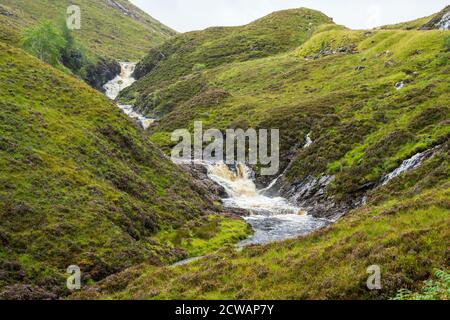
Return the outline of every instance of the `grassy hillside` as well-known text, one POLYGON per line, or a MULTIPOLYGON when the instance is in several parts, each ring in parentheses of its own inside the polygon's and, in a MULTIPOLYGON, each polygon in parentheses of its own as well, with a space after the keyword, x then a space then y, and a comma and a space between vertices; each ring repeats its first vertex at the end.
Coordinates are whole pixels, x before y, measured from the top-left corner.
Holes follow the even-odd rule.
MULTIPOLYGON (((281 152, 284 166, 294 159, 287 176, 289 182, 300 181, 308 175, 337 175, 331 191, 340 197, 350 197, 364 185, 377 182, 385 175, 400 165, 402 161, 418 152, 428 149, 448 139, 450 131, 447 121, 450 117, 448 84, 449 76, 449 53, 443 45, 449 31, 407 31, 397 30, 355 31, 332 25, 322 25, 310 39, 293 51, 265 58, 233 63, 193 73, 175 80, 149 85, 136 99, 138 108, 161 119, 152 130, 152 140, 163 148, 171 149, 170 132, 178 128, 191 127, 194 120, 202 120, 205 127, 224 129, 231 127, 279 128, 281 136, 281 152), (309 131, 314 143, 309 149, 297 148, 303 145, 309 131), (395 85, 405 86, 398 91, 395 85)), ((155 74, 151 73, 133 87, 141 90, 155 74)))
POLYGON ((239 220, 213 218, 214 213, 222 209, 205 196, 207 192, 193 182, 191 177, 181 171, 160 153, 140 130, 121 111, 102 95, 81 82, 54 69, 16 48, 0 42, 0 298, 46 298, 65 294, 65 270, 71 264, 79 265, 83 272, 83 284, 91 283, 123 269, 145 261, 155 264, 169 263, 190 255, 190 251, 205 252, 234 241, 247 233, 247 225, 239 220), (183 228, 191 231, 175 238, 193 241, 196 247, 173 240, 167 236, 183 228), (202 243, 207 239, 215 239, 210 243, 202 243))
POLYGON ((403 30, 416 30, 420 28, 435 17, 436 15, 437 14, 433 14, 433 15, 417 19, 410 21, 394 24, 382 26, 381 29, 390 30, 394 30, 398 29, 403 30))
POLYGON ((67 0, 0 0, 0 24, 4 30, 0 32, 1 40, 16 41, 14 34, 20 33, 24 28, 34 24, 40 20, 50 20, 58 23, 66 17, 66 11, 68 6, 75 4, 81 8, 81 30, 76 31, 76 38, 94 55, 121 60, 138 60, 152 47, 161 43, 176 33, 136 7, 126 0, 80 0, 75 2, 67 0))
POLYGON ((218 27, 178 35, 160 46, 153 48, 150 52, 137 67, 136 75, 140 77, 150 73, 139 88, 144 90, 146 85, 168 80, 173 80, 181 76, 189 74, 193 71, 217 66, 236 61, 244 61, 267 56, 292 49, 304 42, 312 33, 317 26, 324 23, 330 23, 331 19, 319 12, 307 9, 297 9, 276 12, 247 25, 239 27, 218 27))
MULTIPOLYGON (((123 101, 134 102, 139 110, 160 120, 144 134, 108 100, 82 83, 55 70, 7 44, 0 44, 0 260, 0 298, 47 297, 66 294, 64 272, 69 264, 81 265, 84 275, 83 283, 91 285, 72 297, 79 298, 164 299, 171 298, 280 299, 368 299, 393 298, 401 287, 420 292, 422 283, 432 275, 434 269, 448 269, 450 231, 450 155, 449 31, 428 30, 352 30, 336 25, 325 15, 311 10, 299 9, 275 13, 243 27, 215 28, 176 36, 153 49, 138 67, 139 81, 121 95, 123 101), (169 161, 156 147, 168 152, 173 145, 169 137, 173 130, 192 126, 195 120, 202 120, 205 128, 280 128, 282 168, 289 168, 281 180, 286 189, 311 176, 335 176, 327 191, 329 199, 336 202, 354 201, 366 196, 363 206, 350 212, 335 224, 306 237, 263 246, 251 246, 237 252, 231 245, 249 232, 243 221, 214 215, 222 206, 207 196, 207 191, 169 161), (418 168, 394 179, 388 185, 380 186, 382 178, 416 153, 433 148, 436 152, 418 168), (378 264, 382 271, 382 291, 369 291, 366 286, 367 266, 378 264), (167 265, 183 257, 207 256, 191 264, 175 267, 167 265), (303 148, 308 133, 313 141, 311 147, 303 148)), ((15 25, 2 13, 9 25, 0 34, 8 43, 15 43, 15 25)), ((92 44, 99 55, 107 46, 92 44)))
POLYGON ((308 299, 393 299, 399 289, 420 290, 423 281, 431 277, 435 268, 447 269, 449 264, 448 245, 450 238, 450 179, 448 173, 450 169, 450 145, 448 141, 442 151, 418 170, 404 177, 393 185, 379 189, 372 193, 367 206, 352 212, 333 226, 302 238, 264 246, 247 247, 240 253, 230 248, 188 265, 174 268, 159 268, 151 266, 130 269, 93 287, 87 292, 76 294, 73 298, 97 299, 308 299), (380 265, 382 290, 368 291, 366 284, 368 277, 366 270, 370 265, 380 265), (117 281, 123 285, 121 289, 114 288, 117 281))
POLYGON ((355 31, 334 25, 323 25, 318 27, 308 40, 293 50, 263 58, 205 67, 178 78, 169 76, 162 82, 151 80, 170 72, 169 59, 162 61, 122 98, 135 98, 140 109, 160 118, 159 123, 151 129, 152 140, 167 150, 172 146, 168 136, 172 130, 192 126, 193 120, 202 120, 205 127, 227 128, 232 127, 280 128, 283 165, 291 164, 284 178, 284 185, 292 185, 308 176, 335 175, 334 181, 327 192, 334 201, 353 199, 365 194, 368 202, 358 209, 353 210, 331 227, 302 238, 265 246, 248 247, 241 252, 227 249, 186 266, 167 268, 144 266, 128 270, 112 279, 107 279, 85 292, 74 296, 83 298, 158 299, 180 298, 185 299, 383 299, 394 298, 400 288, 419 291, 424 280, 431 277, 434 269, 449 269, 448 245, 450 238, 450 165, 449 158, 450 116, 448 83, 450 79, 448 31, 390 30, 355 31), (417 169, 394 179, 387 186, 380 186, 381 179, 413 154, 436 147, 437 152, 417 169), (382 271, 382 290, 369 291, 366 285, 368 266, 378 264, 382 271), (309 132, 314 143, 307 149, 302 149, 309 132), (114 281, 121 281, 123 287, 117 291, 113 286, 114 281))

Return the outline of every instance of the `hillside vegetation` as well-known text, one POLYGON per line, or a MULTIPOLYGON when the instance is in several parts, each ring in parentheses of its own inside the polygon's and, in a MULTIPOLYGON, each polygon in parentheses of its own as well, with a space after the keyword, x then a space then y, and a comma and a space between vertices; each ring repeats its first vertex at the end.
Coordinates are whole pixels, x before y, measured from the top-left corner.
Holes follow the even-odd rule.
MULTIPOLYGON (((349 30, 319 12, 306 9, 280 11, 242 27, 215 28, 178 35, 163 42, 167 30, 124 1, 113 0, 77 1, 88 8, 87 31, 76 36, 96 57, 108 56, 112 59, 134 59, 156 43, 137 68, 138 81, 120 95, 121 102, 134 103, 139 111, 158 120, 147 132, 142 131, 109 100, 80 81, 36 59, 18 48, 18 31, 65 7, 66 1, 0 1, 0 77, 0 299, 48 298, 67 297, 65 268, 74 263, 83 270, 83 289, 69 298, 100 299, 386 299, 398 297, 400 292, 432 292, 424 283, 439 269, 439 283, 433 283, 433 296, 441 297, 448 281, 450 226, 450 96, 448 88, 450 69, 449 30, 416 30, 426 19, 383 30, 349 30), (234 244, 250 234, 247 224, 224 212, 217 198, 201 183, 169 161, 166 155, 174 144, 169 137, 174 129, 190 128, 200 119, 204 128, 278 128, 281 134, 282 196, 309 178, 335 177, 323 193, 332 203, 350 203, 345 216, 328 227, 307 236, 278 243, 235 249, 234 244), (427 149, 430 156, 418 167, 382 185, 383 178, 412 156, 427 149), (368 266, 381 266, 382 290, 367 290, 368 266), (185 258, 204 256, 198 260, 178 267, 170 264, 185 258), (139 38, 154 31, 162 38, 139 38), (304 149, 307 134, 313 143, 304 149), (123 8, 131 11, 124 17, 123 8)), ((257 182, 265 185, 272 177, 260 177, 256 166, 257 182)))
POLYGON ((16 48, 0 42, 0 298, 53 298, 67 294, 65 269, 71 264, 79 265, 83 271, 83 284, 92 283, 112 274, 145 261, 158 265, 173 262, 190 255, 190 249, 205 253, 229 242, 235 242, 248 232, 246 224, 239 220, 213 217, 222 208, 207 197, 207 191, 192 182, 192 178, 172 164, 149 142, 148 138, 113 104, 101 94, 79 81, 54 69, 16 48), (192 231, 177 238, 192 241, 196 246, 161 239, 160 233, 173 233, 181 227, 192 231), (211 243, 204 243, 206 239, 213 239, 211 243))
POLYGON ((200 31, 190 32, 178 35, 163 44, 152 49, 148 55, 137 65, 136 74, 138 78, 148 74, 145 80, 141 81, 139 88, 145 89, 146 85, 168 80, 174 80, 179 77, 190 73, 236 61, 244 61, 264 57, 292 49, 304 42, 312 33, 317 26, 326 23, 331 23, 331 19, 319 12, 307 9, 298 9, 276 12, 247 25, 238 27, 215 27, 200 31))
POLYGON ((351 198, 365 186, 376 184, 382 177, 396 168, 406 159, 415 154, 441 144, 448 139, 450 132, 448 121, 450 117, 448 84, 449 76, 449 50, 444 46, 449 31, 415 31, 392 30, 356 31, 330 24, 319 26, 311 38, 294 50, 265 58, 233 63, 192 73, 169 81, 149 82, 158 74, 168 74, 171 68, 166 59, 122 96, 124 100, 134 95, 138 109, 160 120, 151 130, 152 140, 166 150, 171 150, 170 131, 185 127, 192 128, 193 120, 202 120, 204 126, 225 129, 230 127, 279 128, 281 136, 281 149, 284 168, 291 163, 285 179, 289 184, 301 181, 309 175, 320 177, 324 174, 336 176, 330 192, 340 198, 351 198), (309 149, 300 148, 309 132, 314 143, 309 149))
POLYGON ((81 10, 81 29, 76 31, 76 38, 93 54, 101 57, 133 61, 139 59, 152 47, 159 44, 176 33, 139 9, 126 0, 80 0, 75 2, 67 0, 0 0, 0 24, 4 30, 0 33, 0 40, 13 42, 17 41, 17 34, 27 27, 34 25, 37 21, 48 20, 58 23, 65 20, 67 7, 74 4, 79 6, 81 10))
MULTIPOLYGON (((143 63, 156 62, 135 85, 122 95, 121 99, 135 102, 138 109, 158 118, 159 122, 149 130, 153 141, 168 152, 172 144, 169 139, 171 130, 192 126, 193 120, 202 120, 205 127, 224 129, 231 127, 280 128, 283 166, 289 166, 283 181, 286 187, 302 181, 308 176, 334 175, 335 179, 328 190, 328 196, 335 201, 348 201, 365 195, 364 205, 349 212, 334 225, 306 237, 275 244, 247 247, 242 252, 226 249, 191 264, 174 268, 160 268, 152 266, 133 268, 104 281, 75 297, 89 298, 152 299, 385 299, 394 298, 401 288, 420 292, 423 281, 430 278, 435 268, 446 270, 449 264, 448 245, 450 238, 450 167, 449 158, 450 116, 448 31, 432 30, 351 30, 328 23, 319 26, 292 50, 253 59, 235 59, 224 50, 218 64, 205 60, 202 67, 181 70, 168 54, 154 61, 152 51, 143 63), (435 153, 417 169, 399 176, 384 186, 380 185, 382 178, 414 154, 433 148, 435 153), (367 267, 378 264, 382 271, 382 290, 367 290, 367 267), (303 149, 308 132, 314 142, 309 148, 303 149), (114 281, 121 281, 123 288, 114 290, 114 281)), ((177 60, 191 59, 191 52, 202 52, 200 44, 185 52, 176 53, 177 60)))

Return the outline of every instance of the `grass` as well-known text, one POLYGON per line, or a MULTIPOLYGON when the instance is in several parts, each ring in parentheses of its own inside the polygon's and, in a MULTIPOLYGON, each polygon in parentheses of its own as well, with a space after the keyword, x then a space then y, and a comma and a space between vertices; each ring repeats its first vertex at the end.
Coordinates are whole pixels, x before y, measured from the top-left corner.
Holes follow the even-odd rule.
POLYGON ((176 230, 171 229, 160 231, 154 238, 162 243, 168 243, 177 248, 185 249, 187 258, 197 257, 214 252, 228 245, 232 245, 248 237, 251 232, 250 228, 243 220, 237 219, 229 219, 219 216, 208 216, 203 224, 195 223, 176 230))
POLYGON ((448 272, 440 270, 434 271, 434 279, 425 281, 423 286, 419 292, 411 292, 410 290, 404 289, 400 290, 394 299, 395 300, 450 300, 450 276, 448 272))
MULTIPOLYGON (((160 268, 145 266, 133 271, 135 276, 119 290, 108 290, 108 283, 99 284, 100 290, 75 296, 79 298, 106 299, 388 299, 396 295, 398 289, 419 290, 422 281, 428 279, 435 268, 447 267, 446 255, 449 232, 449 177, 444 174, 449 170, 448 154, 441 153, 436 160, 428 163, 424 169, 400 183, 405 189, 387 197, 386 189, 380 189, 372 195, 368 206, 352 212, 336 224, 306 237, 270 245, 249 247, 240 252, 228 249, 187 265, 174 268, 160 268), (381 266, 382 290, 370 291, 366 286, 368 275, 365 269, 374 264, 381 266), (445 176, 431 187, 425 189, 422 183, 435 174, 437 169, 445 176), (439 163, 444 167, 439 169, 439 163)), ((130 279, 125 271, 120 278, 130 279)))
MULTIPOLYGON (((147 134, 140 131, 107 99, 85 85, 6 44, 0 44, 0 262, 0 287, 16 290, 15 284, 29 284, 66 296, 64 272, 68 264, 81 265, 88 288, 70 298, 105 299, 387 299, 395 297, 399 289, 419 291, 435 269, 446 270, 448 266, 450 173, 449 155, 450 117, 448 85, 449 73, 448 31, 388 30, 355 31, 332 25, 327 17, 314 11, 302 9, 273 14, 244 27, 211 29, 177 36, 151 52, 139 68, 142 78, 122 95, 121 99, 135 102, 140 110, 160 120, 147 134), (170 132, 175 129, 190 128, 195 120, 202 120, 204 128, 279 128, 281 132, 281 156, 283 167, 292 162, 282 182, 288 185, 301 181, 307 175, 333 174, 335 178, 328 191, 335 200, 354 199, 363 185, 375 183, 415 153, 440 145, 436 154, 417 169, 394 179, 390 184, 367 191, 367 205, 352 211, 334 225, 305 237, 263 246, 249 246, 239 252, 231 245, 249 233, 243 221, 214 216, 218 204, 207 201, 188 176, 169 162, 151 141, 167 152, 171 149, 170 132), (382 269, 382 290, 367 290, 367 268, 375 263, 382 269), (188 265, 174 267, 168 265, 181 259, 201 255, 208 256, 188 265), (303 150, 305 136, 310 133, 314 144, 303 150), (399 91, 394 86, 402 80, 405 86, 399 91)), ((1 37, 14 37, 5 28, 1 37)), ((108 47, 99 44, 99 52, 108 47)))
POLYGON ((141 82, 143 86, 168 80, 172 80, 197 70, 196 66, 203 65, 205 69, 237 61, 244 61, 264 57, 292 49, 302 44, 319 25, 326 23, 331 23, 331 19, 319 12, 307 9, 296 9, 277 12, 244 26, 236 27, 218 27, 178 35, 163 44, 152 49, 148 55, 137 66, 137 76, 143 76, 150 72, 152 76, 141 82))
MULTIPOLYGON (((247 229, 243 222, 221 218, 219 227, 208 230, 209 220, 203 217, 213 215, 221 206, 203 199, 206 192, 192 183, 192 178, 172 164, 151 144, 148 137, 112 103, 101 94, 79 81, 37 60, 19 49, 0 43, 0 240, 1 298, 8 298, 8 293, 20 292, 7 287, 20 283, 33 286, 61 296, 68 293, 65 287, 65 271, 69 264, 79 264, 83 273, 83 283, 94 282, 144 261, 159 264, 171 263, 185 257, 185 253, 174 246, 153 240, 160 230, 185 228, 189 225, 195 225, 199 235, 204 227, 217 245, 237 239, 247 229), (229 230, 237 235, 226 235, 229 230)), ((193 252, 207 252, 214 244, 195 239, 197 232, 192 238, 194 245, 193 252)))
MULTIPOLYGON (((161 43, 176 33, 125 0, 114 0, 128 10, 128 16, 121 10, 110 5, 105 1, 80 0, 75 3, 81 8, 81 29, 76 31, 76 38, 95 56, 120 60, 136 61, 146 54, 150 48, 161 43)), ((50 20, 58 25, 65 17, 68 6, 73 5, 73 1, 63 0, 4 0, 1 7, 15 14, 9 18, 0 14, 0 25, 7 27, 10 31, 6 30, 1 41, 12 38, 10 42, 14 42, 13 32, 20 34, 20 31, 40 20, 50 20)))
MULTIPOLYGON (((241 60, 231 57, 224 51, 220 64, 207 64, 199 71, 188 70, 175 74, 169 69, 181 70, 168 57, 160 62, 149 56, 147 61, 157 61, 148 73, 123 95, 123 99, 133 99, 141 110, 160 119, 158 125, 152 128, 151 139, 165 150, 170 150, 170 142, 167 138, 172 130, 185 127, 192 128, 192 121, 202 120, 204 128, 213 127, 224 130, 229 127, 279 128, 281 132, 281 156, 284 166, 293 161, 283 181, 289 185, 300 181, 307 175, 333 174, 336 178, 327 192, 335 199, 353 199, 364 184, 378 182, 411 155, 439 145, 438 152, 415 170, 397 177, 388 184, 366 192, 368 204, 350 212, 334 225, 305 237, 268 245, 247 247, 240 253, 229 247, 188 265, 171 268, 144 265, 122 272, 115 280, 121 280, 121 287, 115 290, 110 279, 105 280, 88 292, 80 292, 74 298, 105 299, 389 299, 396 296, 399 289, 419 291, 435 269, 447 270, 450 215, 449 112, 448 104, 449 54, 445 47, 448 31, 390 30, 356 31, 325 23, 295 48, 265 57, 241 60), (367 268, 375 264, 382 268, 382 289, 372 291, 367 288, 367 268), (301 148, 309 132, 314 143, 307 149, 301 148), (396 91, 395 84, 402 81, 406 86, 396 91)), ((203 45, 195 43, 193 51, 203 45)), ((186 57, 173 54, 181 61, 186 57)))
POLYGON ((224 130, 230 127, 279 128, 281 136, 281 157, 283 166, 294 160, 286 176, 289 182, 301 181, 306 175, 337 175, 331 192, 340 197, 348 197, 365 184, 378 181, 412 155, 441 143, 447 139, 450 133, 446 120, 450 117, 448 105, 448 53, 443 47, 448 31, 411 31, 395 30, 355 31, 332 25, 322 25, 311 38, 297 49, 269 57, 240 62, 233 62, 162 82, 152 82, 161 74, 169 71, 170 63, 167 59, 134 86, 123 98, 132 95, 139 110, 160 119, 159 124, 152 128, 152 140, 165 151, 169 151, 173 144, 168 138, 173 130, 192 126, 193 121, 202 120, 205 128, 212 127, 224 130), (305 142, 305 136, 311 131, 314 143, 309 149, 295 149, 305 142), (396 91, 395 84, 402 80, 406 87, 396 91))

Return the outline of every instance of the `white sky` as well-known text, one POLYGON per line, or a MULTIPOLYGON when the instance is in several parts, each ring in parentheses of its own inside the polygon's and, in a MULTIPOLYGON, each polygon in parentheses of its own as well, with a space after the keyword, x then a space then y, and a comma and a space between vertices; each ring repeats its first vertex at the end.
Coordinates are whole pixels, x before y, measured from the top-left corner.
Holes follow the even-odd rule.
POLYGON ((291 8, 305 7, 319 10, 333 18, 336 23, 355 29, 370 28, 386 24, 408 21, 435 13, 443 9, 446 5, 450 4, 450 0, 129 0, 133 3, 166 25, 180 32, 203 29, 212 26, 232 26, 246 24, 274 11, 291 8))

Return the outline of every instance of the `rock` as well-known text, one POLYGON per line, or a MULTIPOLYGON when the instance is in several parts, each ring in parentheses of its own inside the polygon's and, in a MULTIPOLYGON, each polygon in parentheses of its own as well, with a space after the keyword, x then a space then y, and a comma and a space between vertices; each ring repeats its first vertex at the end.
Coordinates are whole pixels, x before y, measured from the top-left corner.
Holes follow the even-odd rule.
POLYGON ((251 212, 247 210, 238 208, 226 208, 227 213, 223 214, 226 216, 228 212, 232 216, 246 217, 251 215, 251 212))
POLYGON ((434 29, 445 30, 450 30, 450 4, 435 16, 427 23, 420 28, 422 30, 430 30, 434 29))
POLYGON ((100 59, 96 65, 90 65, 87 69, 87 74, 84 80, 90 85, 94 88, 102 92, 105 91, 103 87, 106 83, 110 81, 120 74, 121 70, 121 66, 117 61, 113 60, 100 59))
POLYGON ((0 4, 0 15, 3 15, 9 17, 15 16, 15 14, 11 11, 10 10, 10 9, 0 4))
POLYGON ((0 300, 54 300, 59 299, 57 295, 42 288, 36 286, 24 284, 14 284, 16 285, 5 286, 0 292, 0 300))
POLYGON ((223 187, 208 178, 207 173, 207 169, 203 165, 197 164, 190 164, 188 165, 182 165, 181 167, 190 174, 193 178, 192 182, 197 189, 199 191, 212 201, 221 201, 221 199, 228 198, 228 195, 223 187))
POLYGON ((402 90, 400 89, 404 88, 404 81, 399 81, 401 82, 397 82, 395 85, 395 88, 398 90, 402 90))
POLYGON ((393 60, 387 60, 389 61, 385 61, 384 66, 387 67, 391 67, 395 65, 397 63, 393 60))
POLYGON ((344 215, 349 211, 357 207, 361 204, 362 195, 356 194, 354 195, 354 199, 337 202, 334 198, 329 196, 327 190, 330 183, 334 180, 333 176, 322 175, 319 179, 312 176, 307 177, 302 181, 288 185, 282 186, 281 195, 286 198, 292 203, 301 208, 311 215, 318 218, 323 218, 335 220, 344 215))

